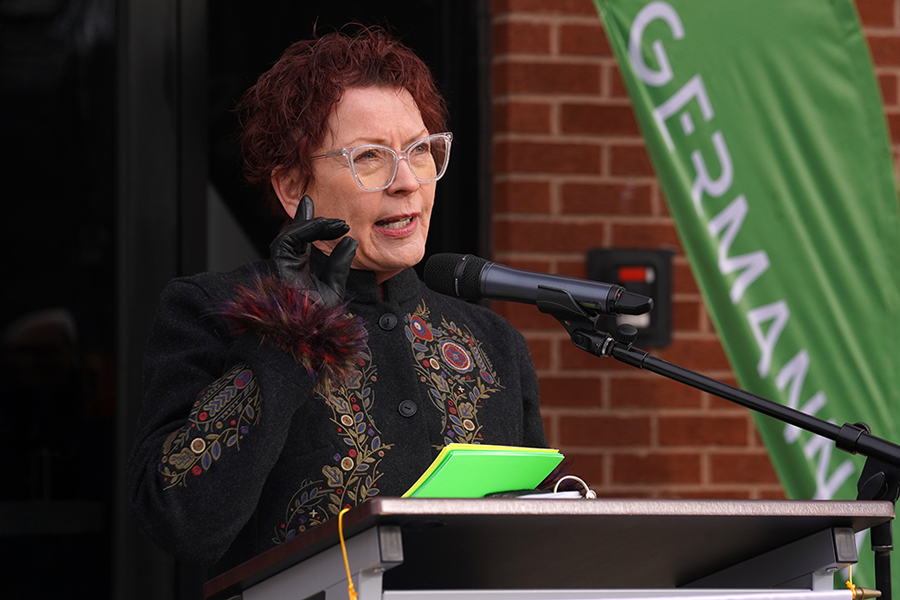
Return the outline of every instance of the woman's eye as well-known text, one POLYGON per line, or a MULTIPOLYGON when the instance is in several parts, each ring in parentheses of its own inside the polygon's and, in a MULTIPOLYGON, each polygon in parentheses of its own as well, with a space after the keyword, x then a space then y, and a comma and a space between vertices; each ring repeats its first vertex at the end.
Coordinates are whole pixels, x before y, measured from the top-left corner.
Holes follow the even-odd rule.
POLYGON ((354 154, 354 162, 363 161, 377 160, 381 158, 381 153, 376 149, 367 149, 354 154))
POLYGON ((426 141, 417 144, 410 150, 409 154, 424 154, 430 152, 430 144, 426 141))

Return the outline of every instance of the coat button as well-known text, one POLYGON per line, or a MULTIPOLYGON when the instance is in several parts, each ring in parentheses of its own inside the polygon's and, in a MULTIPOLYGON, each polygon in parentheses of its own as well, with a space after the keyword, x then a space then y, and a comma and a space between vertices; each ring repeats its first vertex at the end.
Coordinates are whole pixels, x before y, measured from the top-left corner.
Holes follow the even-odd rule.
POLYGON ((402 400, 398 407, 398 410, 401 415, 405 417, 412 417, 417 411, 417 406, 414 401, 408 400, 402 400))
POLYGON ((385 313, 380 317, 379 321, 379 325, 382 329, 387 331, 392 330, 396 326, 398 321, 397 317, 393 314, 389 313, 385 313))

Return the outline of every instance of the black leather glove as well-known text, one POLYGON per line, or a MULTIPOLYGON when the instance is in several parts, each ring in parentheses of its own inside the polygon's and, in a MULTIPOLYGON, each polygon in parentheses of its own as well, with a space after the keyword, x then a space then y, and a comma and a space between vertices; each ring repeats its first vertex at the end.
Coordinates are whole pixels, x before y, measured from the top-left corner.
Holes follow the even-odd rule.
POLYGON ((359 243, 348 235, 336 245, 328 259, 324 272, 316 274, 311 273, 309 263, 312 242, 318 240, 333 240, 345 235, 349 230, 349 226, 344 220, 320 217, 314 218, 314 202, 307 194, 300 199, 293 223, 279 234, 270 246, 271 257, 275 262, 279 278, 284 282, 309 291, 311 300, 330 308, 335 308, 345 303, 346 283, 352 261, 359 243))

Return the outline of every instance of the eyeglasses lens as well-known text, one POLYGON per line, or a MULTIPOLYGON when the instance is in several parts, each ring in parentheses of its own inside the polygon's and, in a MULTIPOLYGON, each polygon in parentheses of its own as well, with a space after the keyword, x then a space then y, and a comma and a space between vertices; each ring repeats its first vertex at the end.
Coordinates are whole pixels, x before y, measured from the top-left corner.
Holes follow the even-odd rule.
MULTIPOLYGON (((379 146, 363 146, 353 150, 350 157, 353 168, 362 186, 368 189, 382 189, 388 186, 393 178, 399 160, 395 152, 387 148, 379 146)), ((404 153, 415 178, 422 183, 438 180, 443 174, 448 162, 449 143, 445 137, 435 135, 419 140, 408 147, 404 153)))

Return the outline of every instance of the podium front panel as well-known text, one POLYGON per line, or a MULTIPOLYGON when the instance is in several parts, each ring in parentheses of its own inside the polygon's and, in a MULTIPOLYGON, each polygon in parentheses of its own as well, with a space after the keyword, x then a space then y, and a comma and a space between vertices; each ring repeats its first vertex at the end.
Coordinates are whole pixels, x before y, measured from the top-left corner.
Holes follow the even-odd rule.
MULTIPOLYGON (((619 589, 656 589, 680 587, 829 528, 851 528, 856 532, 893 519, 893 505, 888 502, 814 501, 624 500, 520 499, 414 499, 382 498, 369 501, 344 514, 344 533, 346 538, 379 525, 398 526, 402 533, 403 563, 382 573, 384 590, 619 589)), ((336 518, 210 581, 204 586, 204 596, 213 600, 228 598, 339 543, 336 518)))

